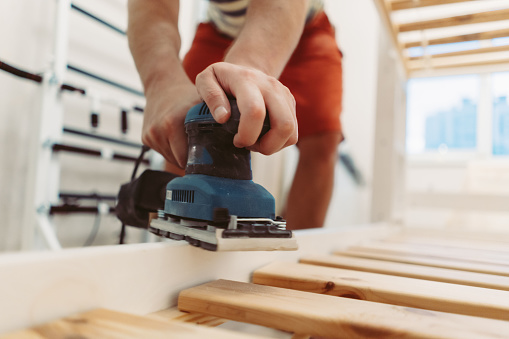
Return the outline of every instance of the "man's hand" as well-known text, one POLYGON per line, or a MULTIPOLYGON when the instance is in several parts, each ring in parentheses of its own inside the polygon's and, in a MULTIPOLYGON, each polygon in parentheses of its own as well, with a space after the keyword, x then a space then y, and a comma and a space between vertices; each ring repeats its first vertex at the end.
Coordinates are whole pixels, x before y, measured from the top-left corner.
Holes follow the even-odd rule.
POLYGON ((147 91, 147 104, 145 109, 142 134, 142 142, 164 156, 166 160, 184 169, 187 161, 188 146, 188 141, 184 126, 185 117, 189 109, 201 101, 194 85, 190 82, 186 84, 173 84, 169 86, 161 85, 155 86, 149 91, 147 91))
POLYGON ((295 100, 293 96, 287 88, 275 78, 253 68, 221 62, 211 65, 196 77, 196 89, 209 108, 215 120, 219 123, 224 123, 229 119, 231 110, 227 95, 231 95, 236 99, 241 115, 238 132, 234 139, 234 145, 239 148, 244 147, 268 155, 272 154, 288 146, 295 144, 298 139, 295 100), (270 131, 258 141, 267 110, 268 111, 271 125, 270 131))

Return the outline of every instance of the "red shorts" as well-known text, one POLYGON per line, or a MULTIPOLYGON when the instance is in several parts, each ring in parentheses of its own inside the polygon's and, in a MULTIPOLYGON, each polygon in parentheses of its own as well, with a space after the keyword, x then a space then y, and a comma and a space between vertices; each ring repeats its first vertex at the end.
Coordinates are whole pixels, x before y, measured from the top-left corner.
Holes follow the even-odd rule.
MULTIPOLYGON (((341 132, 340 114, 342 107, 342 55, 337 46, 334 29, 331 25, 325 13, 320 13, 306 25, 298 45, 282 73, 279 80, 290 89, 296 100, 296 109, 299 133, 299 139, 316 133, 331 132, 341 132)), ((211 23, 201 23, 198 27, 192 46, 183 61, 183 65, 190 79, 194 81, 197 75, 212 63, 219 62, 224 59, 225 53, 233 40, 217 31, 211 23)))

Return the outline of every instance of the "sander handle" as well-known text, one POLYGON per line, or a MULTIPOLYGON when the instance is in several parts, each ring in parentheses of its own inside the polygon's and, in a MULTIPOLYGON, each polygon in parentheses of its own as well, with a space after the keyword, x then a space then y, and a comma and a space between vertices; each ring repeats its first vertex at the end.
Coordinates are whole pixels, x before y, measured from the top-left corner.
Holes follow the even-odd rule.
MULTIPOLYGON (((222 124, 226 131, 232 134, 237 134, 241 115, 240 111, 238 107, 236 99, 230 99, 231 115, 230 119, 226 123, 222 124)), ((266 114, 262 129, 259 138, 263 137, 270 129, 270 121, 268 111, 266 111, 266 114)))

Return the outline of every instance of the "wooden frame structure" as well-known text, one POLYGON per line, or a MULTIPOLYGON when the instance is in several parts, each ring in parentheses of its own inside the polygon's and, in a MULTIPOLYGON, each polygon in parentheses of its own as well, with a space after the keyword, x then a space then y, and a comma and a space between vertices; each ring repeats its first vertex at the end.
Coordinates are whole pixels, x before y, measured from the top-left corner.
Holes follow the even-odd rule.
POLYGON ((36 338, 55 338, 76 335, 93 338, 259 338, 266 337, 228 328, 209 328, 233 321, 283 330, 268 337, 303 339, 315 336, 331 338, 372 338, 389 337, 424 338, 499 338, 509 335, 509 250, 506 245, 509 240, 509 234, 480 234, 467 231, 459 234, 448 231, 409 229, 382 224, 374 224, 339 230, 296 231, 300 249, 294 252, 244 252, 216 253, 194 248, 187 244, 171 242, 80 249, 49 253, 21 253, 0 257, 0 271, 4 274, 0 284, 0 339, 36 338))
POLYGON ((509 1, 481 0, 374 0, 379 10, 383 22, 389 31, 401 61, 409 76, 421 72, 456 68, 495 65, 504 67, 509 65, 509 49, 507 45, 493 45, 493 39, 509 37, 509 1), (445 52, 431 53, 428 47, 468 41, 478 41, 479 43, 457 52, 445 52), (417 47, 421 47, 423 52, 412 56, 411 49, 417 47))

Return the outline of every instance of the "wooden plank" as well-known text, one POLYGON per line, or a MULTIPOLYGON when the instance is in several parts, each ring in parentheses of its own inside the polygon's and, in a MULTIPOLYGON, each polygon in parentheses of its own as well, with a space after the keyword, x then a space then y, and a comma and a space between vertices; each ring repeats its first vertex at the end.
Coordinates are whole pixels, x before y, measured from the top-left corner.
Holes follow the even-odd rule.
MULTIPOLYGON (((460 62, 448 63, 436 65, 433 65, 432 69, 443 69, 460 68, 475 67, 479 66, 500 65, 509 65, 509 58, 500 58, 502 59, 480 60, 475 60, 460 62)), ((425 68, 419 67, 417 68, 411 67, 412 72, 423 69, 425 68)))
POLYGON ((198 313, 192 313, 179 311, 177 307, 174 307, 156 312, 146 315, 148 317, 159 320, 168 321, 176 321, 196 324, 201 326, 214 327, 218 326, 226 322, 227 320, 211 316, 198 313))
POLYGON ((428 56, 424 56, 412 57, 408 60, 415 61, 432 62, 437 59, 447 57, 452 57, 470 55, 474 56, 487 53, 493 53, 500 52, 509 51, 509 45, 505 45, 501 46, 496 46, 481 48, 477 48, 468 50, 446 53, 435 54, 428 56), (430 60, 425 59, 429 58, 430 60))
POLYGON ((435 6, 447 4, 458 3, 469 1, 475 1, 473 0, 395 0, 390 2, 390 7, 392 11, 424 7, 431 6, 435 6))
POLYGON ((253 277, 254 283, 284 288, 296 289, 303 291, 357 299, 421 309, 504 320, 509 320, 509 292, 440 282, 374 273, 295 263, 276 262, 255 271, 253 277))
POLYGON ((371 251, 388 254, 421 256, 428 258, 437 258, 460 261, 478 263, 484 263, 509 267, 509 256, 504 253, 487 253, 481 250, 457 249, 426 245, 415 246, 411 244, 378 242, 376 243, 370 243, 363 246, 355 246, 348 248, 354 250, 367 251, 371 251))
POLYGON ((505 253, 509 254, 509 246, 505 243, 497 243, 480 239, 458 239, 439 236, 423 235, 419 236, 415 235, 396 235, 382 240, 381 241, 393 243, 396 242, 408 244, 441 246, 462 249, 474 249, 481 250, 488 253, 505 253))
POLYGON ((430 29, 464 25, 487 22, 506 20, 509 20, 509 9, 503 9, 499 10, 496 10, 471 14, 452 17, 439 19, 416 22, 401 24, 397 27, 399 32, 405 32, 430 29))
POLYGON ((461 255, 463 253, 473 253, 481 255, 482 257, 498 259, 504 259, 509 260, 509 246, 491 242, 469 241, 471 242, 462 241, 456 242, 448 241, 445 239, 427 239, 429 240, 423 239, 419 240, 418 238, 406 238, 401 237, 399 238, 392 237, 387 239, 382 239, 376 243, 398 246, 408 246, 414 248, 428 249, 432 251, 436 250, 443 251, 448 251, 450 250, 461 255))
POLYGON ((219 280, 182 291, 179 297, 179 308, 182 310, 209 314, 228 319, 271 327, 290 332, 303 333, 330 338, 426 338, 466 339, 471 338, 501 338, 501 334, 509 333, 509 322, 497 320, 452 314, 384 304, 346 298, 342 298, 281 288, 224 280, 219 280))
POLYGON ((250 252, 214 253, 193 247, 183 242, 171 242, 127 245, 123 246, 103 246, 75 249, 67 249, 58 253, 52 252, 29 252, 0 255, 0 333, 26 328, 71 314, 98 308, 106 308, 134 314, 146 314, 176 306, 178 294, 181 290, 220 277, 248 282, 253 270, 276 260, 296 261, 305 253, 327 254, 341 246, 348 246, 368 239, 385 237, 400 232, 399 228, 383 224, 372 224, 336 229, 325 229, 295 232, 300 249, 293 252, 266 252, 254 254, 250 252))
POLYGON ((314 255, 301 258, 300 263, 309 264, 368 272, 392 275, 396 276, 450 283, 478 287, 509 291, 509 277, 505 277, 479 273, 462 271, 417 265, 377 260, 336 255, 314 255))
POLYGON ((228 338, 232 339, 239 338, 261 338, 263 337, 218 329, 213 329, 194 325, 175 322, 166 322, 144 317, 102 309, 99 309, 73 316, 67 317, 42 325, 26 330, 16 332, 0 337, 2 339, 58 339, 81 338, 107 338, 111 339, 148 338, 167 338, 190 339, 209 338, 213 339, 228 338))
MULTIPOLYGON (((431 45, 435 45, 452 43, 470 41, 485 40, 504 37, 509 37, 509 29, 502 29, 498 30, 494 30, 468 34, 448 37, 427 40, 427 46, 431 45)), ((412 42, 403 43, 404 48, 418 47, 422 46, 422 41, 416 41, 412 42)))
POLYGON ((509 230, 493 231, 487 231, 476 229, 466 229, 462 227, 452 227, 448 228, 412 228, 404 229, 398 234, 413 236, 423 236, 443 239, 447 239, 477 241, 492 242, 495 244, 500 244, 507 245, 509 242, 509 230))
POLYGON ((454 260, 435 258, 427 258, 422 256, 389 254, 371 251, 365 251, 348 249, 350 250, 335 251, 334 254, 373 259, 387 261, 398 262, 419 265, 443 268, 463 271, 497 275, 509 277, 509 267, 498 265, 465 262, 454 260))

